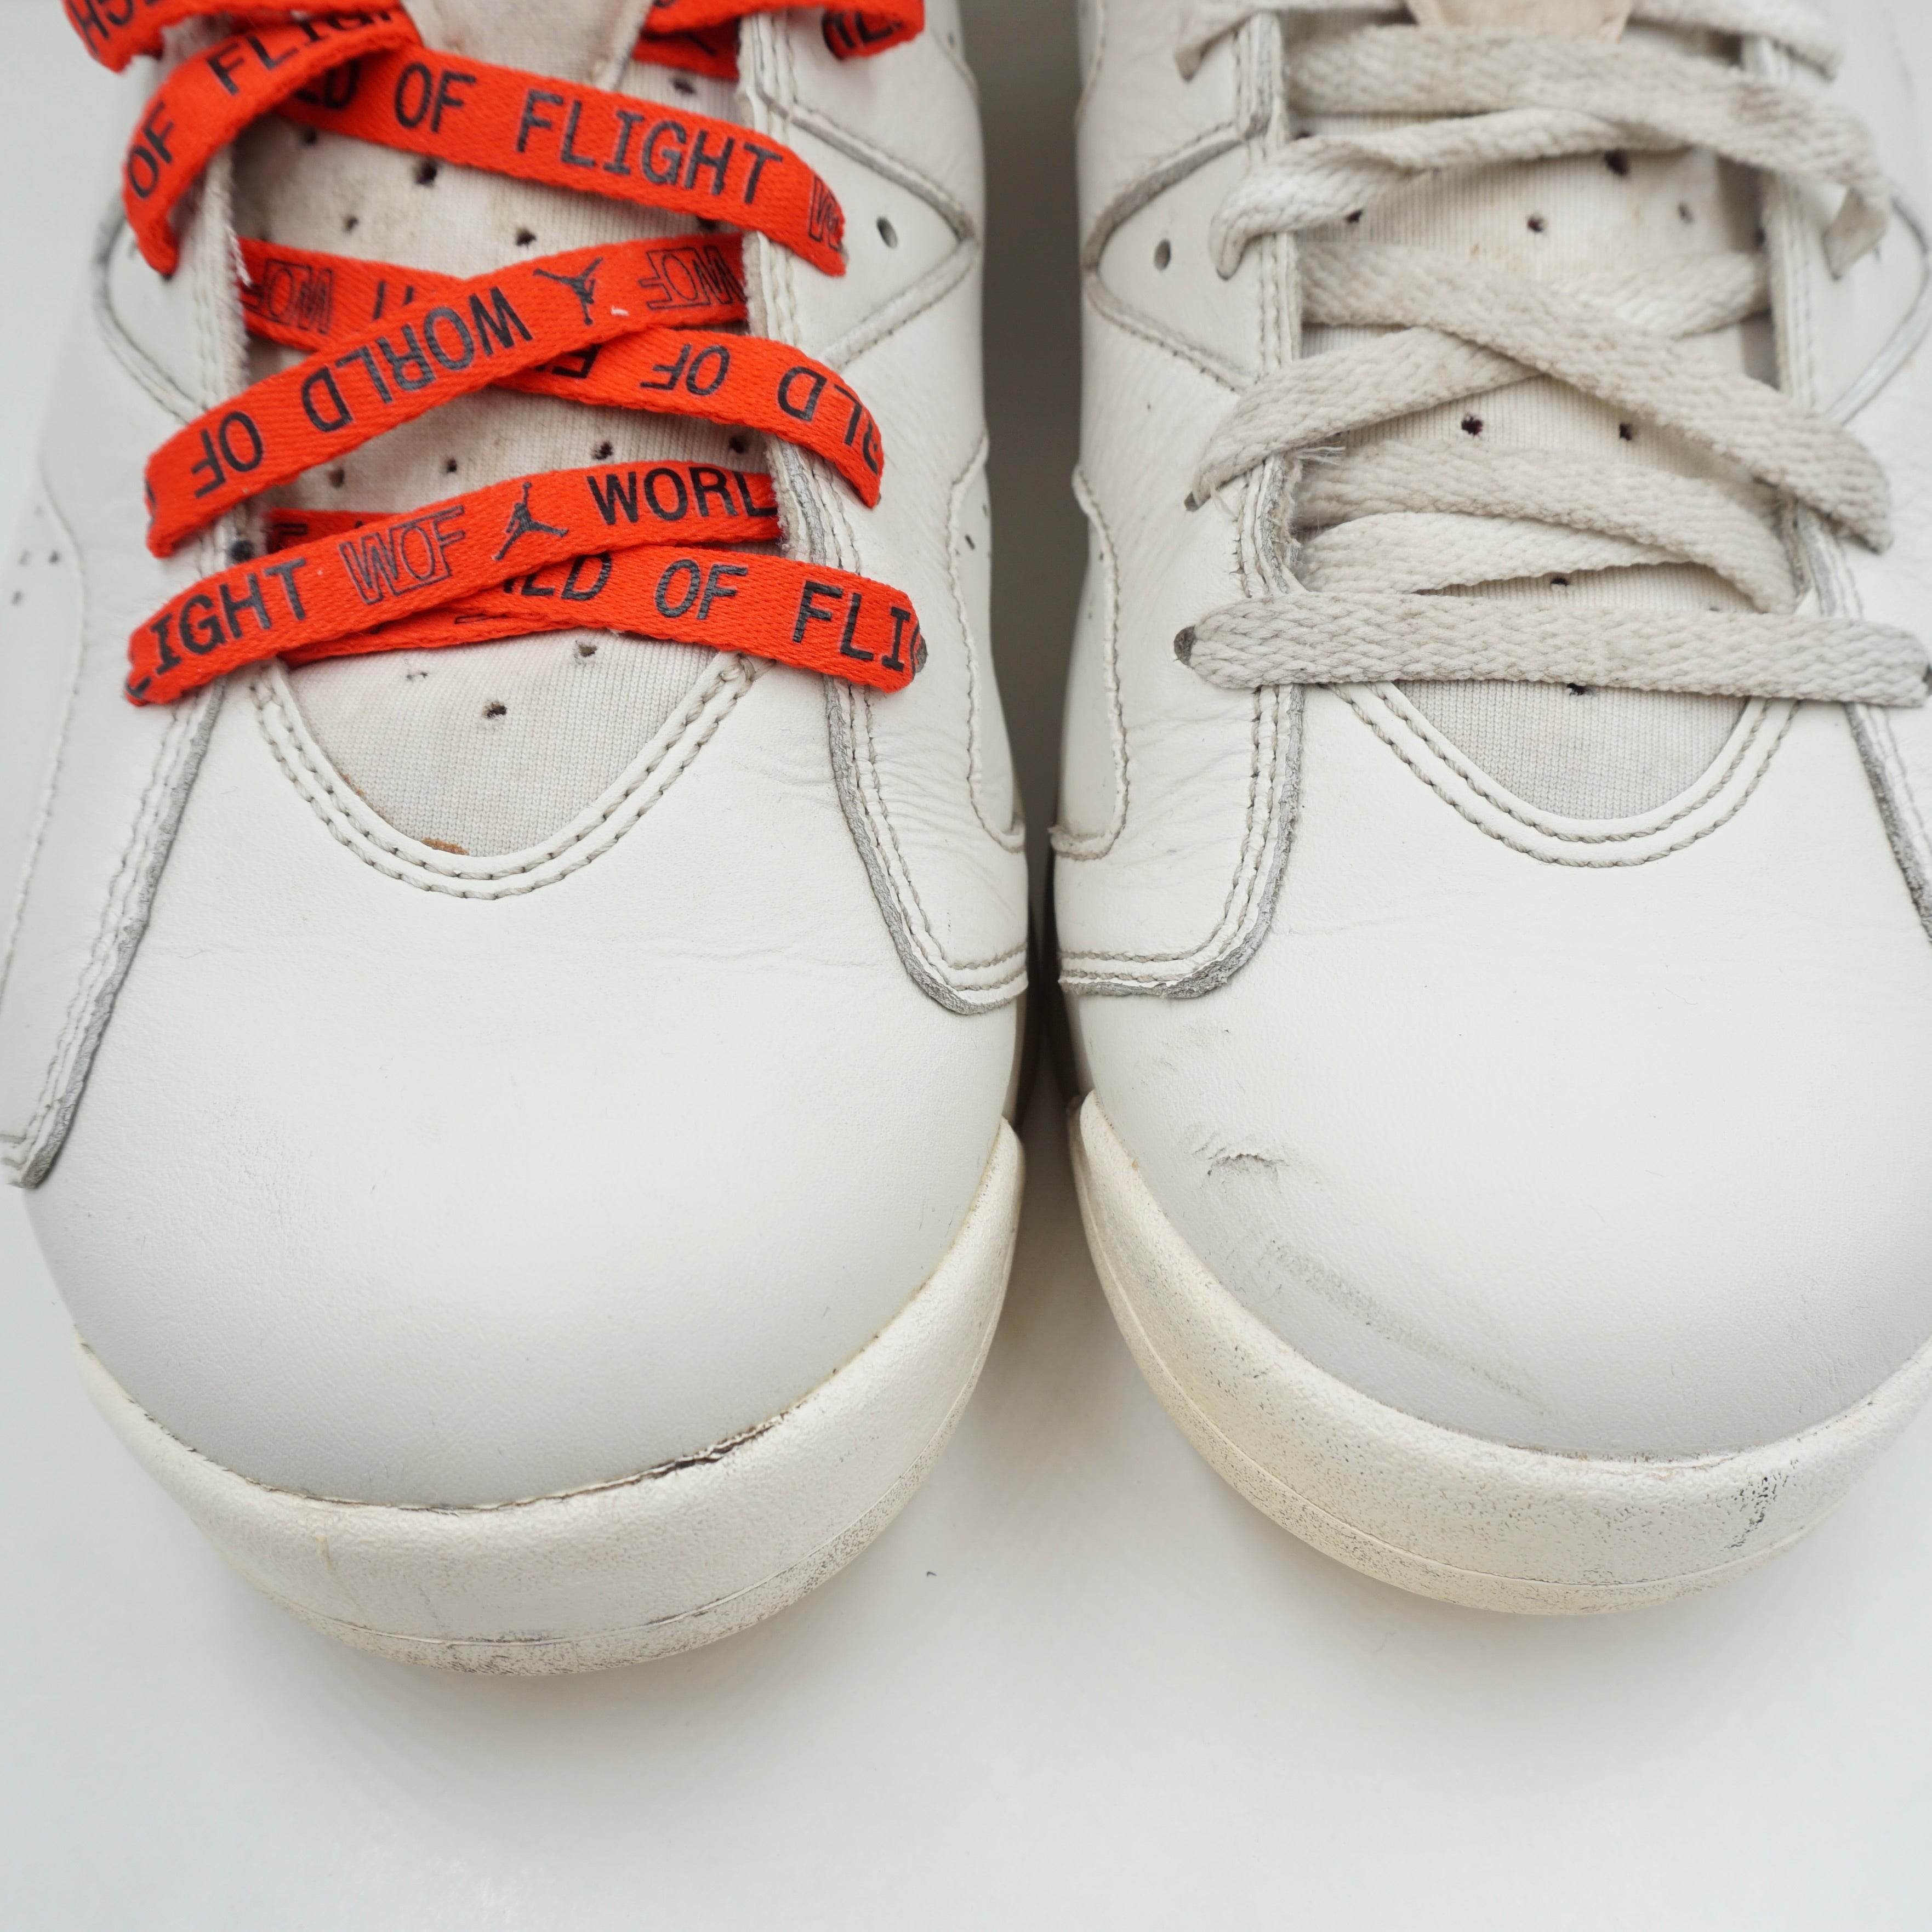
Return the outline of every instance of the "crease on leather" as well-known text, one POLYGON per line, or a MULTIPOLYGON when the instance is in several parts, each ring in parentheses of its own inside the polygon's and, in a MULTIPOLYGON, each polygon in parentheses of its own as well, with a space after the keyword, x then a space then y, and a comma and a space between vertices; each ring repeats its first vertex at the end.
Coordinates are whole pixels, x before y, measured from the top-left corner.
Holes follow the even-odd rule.
MULTIPOLYGON (((922 902, 892 820, 870 734, 845 687, 825 680, 829 756, 841 807, 884 922, 908 977, 936 1004, 962 1015, 988 1010, 1017 999, 1026 986, 1026 940, 980 959, 954 960, 947 955, 922 902)), ((789 554, 842 568, 857 568, 857 541, 844 506, 812 465, 788 446, 773 446, 772 471, 789 554)), ((752 16, 740 26, 740 99, 748 126, 783 139, 800 116, 790 30, 779 15, 752 16)), ((748 237, 745 262, 754 325, 769 332, 799 334, 792 260, 756 236, 748 237)), ((917 172, 893 162, 894 178, 909 191, 930 200, 929 189, 917 172)), ((846 151, 870 166, 869 144, 844 135, 846 151)), ((874 339, 880 341, 940 297, 937 292, 919 310, 897 318, 874 339)), ((955 221, 944 202, 932 203, 942 219, 955 221)), ((976 821, 982 821, 968 778, 969 801, 976 821)))
POLYGON ((222 686, 218 683, 182 701, 163 738, 128 839, 105 897, 96 938, 73 995, 33 1113, 15 1154, 5 1157, 20 1186, 36 1186, 50 1172, 80 1102, 92 1064, 142 936, 172 841, 222 700, 222 686))
POLYGON ((760 674, 746 659, 730 655, 699 677, 670 718, 608 790, 548 840, 520 852, 466 862, 400 834, 365 804, 314 740, 278 662, 248 680, 262 734, 277 763, 332 836, 359 860, 385 876, 416 889, 475 901, 520 896, 568 878, 615 848, 688 769, 760 674))
MULTIPOLYGON (((1266 104, 1246 84, 1249 77, 1245 70, 1262 37, 1270 32, 1271 22, 1252 20, 1230 38, 1237 62, 1235 115, 1231 119, 1196 137, 1197 142, 1213 140, 1225 130, 1234 146, 1251 138, 1264 125, 1266 104)), ((1090 0, 1094 20, 1093 44, 1074 116, 1076 129, 1082 123, 1099 86, 1107 51, 1107 6, 1105 0, 1090 0)), ((1144 166, 1142 173, 1108 200, 1095 225, 1113 218, 1115 221, 1134 211, 1129 207, 1116 217, 1114 211, 1121 202, 1136 192, 1138 184, 1168 166, 1186 150, 1175 150, 1144 166)))
MULTIPOLYGON (((93 942, 70 1000, 32 1114, 10 1151, 0 1159, 21 1186, 37 1186, 51 1171, 83 1096, 92 1066, 147 925, 155 895, 223 698, 218 683, 181 702, 160 740, 118 862, 110 878, 93 942)), ((246 360, 238 301, 228 269, 231 218, 232 155, 224 149, 205 172, 190 219, 200 236, 213 224, 223 245, 200 248, 191 266, 184 263, 179 300, 189 304, 191 343, 200 356, 202 386, 211 395, 238 387, 246 360)), ((173 413, 177 404, 153 388, 158 377, 178 398, 178 388, 134 344, 106 298, 107 254, 118 232, 110 217, 99 231, 94 264, 95 297, 89 306, 109 352, 143 390, 173 413)), ((238 534, 235 520, 224 518, 194 546, 195 554, 208 567, 238 534)), ((86 660, 87 590, 85 553, 76 547, 82 560, 82 622, 76 664, 86 660)), ((47 500, 64 524, 70 520, 50 488, 47 500)))
POLYGON ((1113 757, 1114 807, 1106 825, 1095 832, 1080 832, 1058 824, 1051 828, 1049 836, 1053 852, 1072 860, 1103 859, 1112 850, 1126 823, 1129 786, 1129 751, 1119 674, 1120 598, 1118 551, 1108 522, 1082 466, 1076 467, 1072 479, 1072 491, 1094 536, 1100 555, 1102 591, 1102 683, 1108 711, 1108 726, 1113 757))
MULTIPOLYGON (((1728 821, 1754 794, 1796 712, 1786 706, 1774 734, 1742 784, 1733 783, 1749 760, 1768 713, 1762 706, 1745 718, 1699 780, 1640 826, 1572 830, 1520 800, 1457 756, 1394 687, 1381 686, 1368 704, 1365 688, 1340 690, 1340 694, 1414 773, 1478 830, 1543 862, 1605 866, 1650 863, 1688 848, 1728 821), (1686 836, 1656 847, 1658 832, 1722 799, 1718 809, 1686 836), (1497 814, 1525 828, 1519 838, 1442 781, 1450 772, 1497 814), (1558 849, 1539 850, 1532 837, 1550 840, 1558 849)), ((1906 789, 1904 806, 1892 794, 1905 782, 1887 720, 1846 707, 1894 849, 1929 938, 1932 936, 1932 842, 1906 789)), ((1094 224, 1082 254, 1088 297, 1106 319, 1220 380, 1224 374, 1204 352, 1141 316, 1100 279, 1097 262, 1113 228, 1186 172, 1174 155, 1115 196, 1094 224)), ((1117 961, 1152 956, 1069 953, 1061 982, 1069 991, 1095 993, 1158 992, 1180 997, 1225 983, 1260 943, 1273 909, 1270 907, 1239 956, 1173 981, 1118 970, 1117 961)), ((1932 272, 1928 273, 1913 307, 1893 338, 1831 412, 1844 421, 1868 405, 1905 364, 1932 326, 1932 272)), ((1079 836, 1054 832, 1055 854, 1074 860, 1101 856, 1119 836, 1130 790, 1123 750, 1118 767, 1120 818, 1098 851, 1079 836)), ((1802 274, 1789 279, 1799 299, 1784 322, 1801 354, 1812 324, 1802 274)), ((1894 188, 1894 208, 1930 260, 1927 230, 1909 198, 1894 188)), ((1839 570, 1813 572, 1815 578, 1840 584, 1839 608, 1856 610, 1856 596, 1839 570)), ((1844 540, 1807 518, 1818 542, 1841 554, 1844 540)), ((1088 511, 1106 546, 1104 523, 1088 511)))
POLYGON ((1198 998, 1222 986, 1251 959, 1268 931, 1282 879, 1298 812, 1305 691, 1291 686, 1256 692, 1251 728, 1252 758, 1241 850, 1216 927, 1201 945, 1184 953, 1162 954, 1063 950, 1060 984, 1069 992, 1111 996, 1154 994, 1167 998, 1198 998), (1138 965, 1178 965, 1178 972, 1136 972, 1138 965), (1267 793, 1266 809, 1259 809, 1264 784, 1267 793))
POLYGON ((980 637, 975 629, 958 567, 958 545, 963 531, 964 503, 976 479, 983 474, 989 455, 989 436, 983 431, 971 457, 953 484, 949 501, 948 579, 966 649, 964 656, 968 682, 968 791, 976 818, 989 837, 1008 852, 1024 852, 1025 836, 1024 820, 1015 785, 1010 823, 1005 830, 996 829, 986 817, 980 792, 984 776, 985 704, 982 693, 983 646, 986 666, 990 668, 990 640, 980 637))
MULTIPOLYGON (((1366 1546, 1442 1578, 1466 1579, 1480 1585, 1500 1582, 1564 1591, 1586 1586, 1601 1596, 1640 1603, 1652 1600, 1661 1586, 1685 1593, 1705 1580, 1714 1583, 1750 1570, 1795 1546, 1818 1526, 1814 1519, 1775 1541, 1731 1561, 1646 1582, 1600 1583, 1582 1586, 1533 1574, 1474 1570, 1390 1541, 1341 1516, 1269 1470, 1207 1414, 1154 1348, 1134 1306, 1124 1297, 1115 1312, 1132 1328, 1130 1344, 1138 1359, 1156 1370, 1161 1383, 1156 1390, 1171 1412, 1176 1402, 1184 1407, 1194 1430, 1214 1443, 1231 1469, 1238 1468, 1246 1476, 1246 1485, 1228 1473, 1231 1484, 1258 1508, 1264 1507, 1253 1492, 1278 1492, 1330 1528, 1336 1540, 1366 1546)), ((1633 1474, 1646 1479, 1669 1476, 1678 1469, 1694 1472, 1742 1458, 1735 1454, 1664 1464, 1632 1463, 1633 1474)), ((1740 1548, 1757 1523, 1754 1522, 1730 1547, 1740 1548)))
MULTIPOLYGON (((3 944, 0 944, 0 1003, 3 1000, 44 835, 51 816, 66 758, 77 696, 84 668, 87 598, 86 578, 82 550, 57 504, 43 461, 36 460, 34 476, 40 497, 54 524, 64 553, 74 560, 74 579, 80 603, 80 621, 75 627, 67 688, 61 704, 52 750, 34 812, 19 880, 7 915, 3 944)), ((0 1140, 17 1145, 26 1136, 0 1130, 0 1140)))
POLYGON ((910 900, 926 938, 932 957, 958 973, 992 969, 1024 956, 1027 946, 1024 938, 995 952, 976 958, 955 959, 948 952, 926 910, 892 818, 878 758, 876 736, 872 728, 873 707, 871 694, 845 684, 842 688, 850 694, 848 722, 855 741, 862 736, 865 754, 860 762, 860 795, 883 832, 896 870, 898 889, 910 900))

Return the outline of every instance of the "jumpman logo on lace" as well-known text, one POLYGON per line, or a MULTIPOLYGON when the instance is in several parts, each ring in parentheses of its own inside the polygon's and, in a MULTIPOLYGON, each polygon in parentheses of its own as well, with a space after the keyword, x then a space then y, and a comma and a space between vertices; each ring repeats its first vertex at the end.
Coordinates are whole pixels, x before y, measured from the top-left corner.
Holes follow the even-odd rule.
POLYGON ((533 515, 528 506, 532 480, 525 479, 520 494, 511 513, 506 527, 504 542, 492 559, 494 562, 502 561, 517 541, 528 535, 540 532, 563 537, 571 534, 568 530, 543 524, 533 515))
POLYGON ((595 274, 602 265, 602 257, 594 259, 575 275, 566 275, 536 268, 532 272, 535 274, 568 286, 575 294, 582 308, 584 324, 587 328, 593 323, 592 306, 596 298, 595 274))

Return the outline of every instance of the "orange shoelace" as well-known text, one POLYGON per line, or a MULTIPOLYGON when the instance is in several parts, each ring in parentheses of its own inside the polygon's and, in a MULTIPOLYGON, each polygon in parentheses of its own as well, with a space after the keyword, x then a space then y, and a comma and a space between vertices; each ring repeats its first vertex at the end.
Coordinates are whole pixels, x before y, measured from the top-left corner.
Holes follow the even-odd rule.
MULTIPOLYGON (((834 568, 734 547, 778 540, 777 503, 770 477, 699 463, 670 462, 538 472, 402 513, 272 510, 262 555, 238 544, 233 564, 180 593, 131 636, 128 694, 135 704, 166 703, 246 664, 428 648, 581 628, 746 652, 890 692, 904 687, 926 655, 910 599, 886 584, 834 568)), ((146 468, 150 550, 164 556, 250 500, 455 398, 488 386, 703 418, 780 436, 827 462, 868 507, 878 501, 885 459, 878 423, 835 370, 782 343, 748 335, 739 236, 710 231, 558 253, 466 279, 242 238, 236 271, 248 331, 305 352, 303 360, 203 414, 155 451, 146 468)), ((741 126, 593 88, 430 52, 400 8, 317 14, 290 0, 250 0, 242 31, 178 65, 148 100, 127 151, 122 200, 142 256, 164 276, 178 263, 173 209, 218 150, 266 113, 458 165, 619 200, 766 236, 829 274, 844 273, 842 211, 826 185, 796 153, 741 126)), ((737 22, 800 0, 656 0, 634 57, 726 77, 736 75, 737 22)), ((94 58, 114 69, 159 50, 165 28, 226 9, 212 0, 65 0, 70 20, 94 58)), ((924 0, 875 0, 863 9, 825 12, 825 40, 839 58, 875 55, 922 31, 924 0)))

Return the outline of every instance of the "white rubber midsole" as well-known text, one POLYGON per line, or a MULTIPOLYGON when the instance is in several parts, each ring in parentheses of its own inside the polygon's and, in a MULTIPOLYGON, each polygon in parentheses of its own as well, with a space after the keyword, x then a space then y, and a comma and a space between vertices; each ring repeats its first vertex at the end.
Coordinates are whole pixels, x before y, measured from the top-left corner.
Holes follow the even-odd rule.
POLYGON ((123 1441, 243 1576, 307 1621, 344 1640, 396 1658, 465 1669, 524 1673, 602 1667, 673 1653, 730 1634, 792 1601, 842 1566, 888 1522, 943 1447, 976 1382, 998 1319, 1017 1231, 1024 1162, 1018 1138, 1003 1121, 973 1205, 940 1266, 896 1317, 848 1364, 763 1428, 710 1456, 582 1491, 485 1508, 408 1508, 316 1498, 258 1484, 197 1453, 148 1416, 80 1342, 80 1372, 90 1394, 123 1441))
POLYGON ((1932 1393, 1932 1346, 1922 1351, 1870 1395, 1838 1416, 1778 1442, 1736 1452, 1678 1460, 1622 1460, 1525 1449, 1437 1426, 1378 1402, 1317 1366, 1256 1318, 1201 1264, 1160 1209, 1091 1094, 1070 1124, 1075 1172, 1088 1238, 1110 1305, 1144 1375, 1196 1448, 1247 1499, 1305 1541, 1367 1574, 1417 1592, 1478 1607, 1528 1612, 1594 1612, 1662 1601, 1712 1585, 1762 1562, 1815 1527, 1932 1393))

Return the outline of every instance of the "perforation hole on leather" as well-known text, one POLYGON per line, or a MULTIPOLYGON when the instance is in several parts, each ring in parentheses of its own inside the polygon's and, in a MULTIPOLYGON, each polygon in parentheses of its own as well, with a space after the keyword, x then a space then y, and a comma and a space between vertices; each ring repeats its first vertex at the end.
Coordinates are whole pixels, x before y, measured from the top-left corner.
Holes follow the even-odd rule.
MULTIPOLYGON (((1778 388, 1761 184, 1786 178, 1832 184, 1842 195, 1821 240, 1831 272, 1847 274, 1876 247, 1892 218, 1892 191, 1864 125, 1798 73, 1834 66, 1830 36, 1788 0, 1455 0, 1402 22, 1340 12, 1282 20, 1289 124, 1219 206, 1208 239, 1223 276, 1263 237, 1294 237, 1303 323, 1294 356, 1250 388, 1206 441, 1189 499, 1198 508, 1274 458, 1292 465, 1282 530, 1290 583, 1205 614, 1175 639, 1176 654, 1202 677, 1234 690, 1286 684, 1398 683, 1433 726, 1515 795, 1540 809, 1589 820, 1654 811, 1697 782, 1753 697, 1916 706, 1927 693, 1925 652, 1908 632, 1832 608, 1794 534, 1810 523, 1873 548, 1889 542, 1888 488, 1880 467, 1850 430, 1778 388)), ((1175 50, 1184 74, 1197 70, 1204 48, 1268 10, 1228 0, 1200 0, 1175 50)))
MULTIPOLYGON (((122 197, 134 241, 155 274, 175 272, 189 192, 214 155, 234 146, 236 291, 254 380, 172 436, 148 460, 149 548, 166 556, 228 518, 252 533, 134 632, 127 694, 137 704, 166 704, 231 671, 272 658, 291 666, 312 728, 373 808, 434 845, 502 851, 537 838, 605 787, 676 708, 709 650, 745 652, 891 692, 916 674, 926 648, 911 600, 889 584, 787 556, 771 478, 745 462, 760 436, 782 438, 825 466, 866 508, 888 486, 884 435, 861 397, 826 364, 748 330, 741 236, 761 234, 825 275, 845 272, 844 217, 831 189, 795 152, 734 120, 740 22, 785 0, 658 0, 615 90, 480 57, 531 42, 528 26, 448 0, 435 16, 463 51, 431 49, 404 8, 329 14, 266 0, 239 31, 210 45, 203 16, 232 15, 210 0, 158 0, 134 10, 74 0, 68 15, 91 54, 112 68, 157 56, 164 68, 126 152, 122 197), (504 782, 513 767, 540 776, 520 790, 504 782)), ((834 58, 870 59, 922 31, 922 0, 879 0, 820 21, 834 58)))

